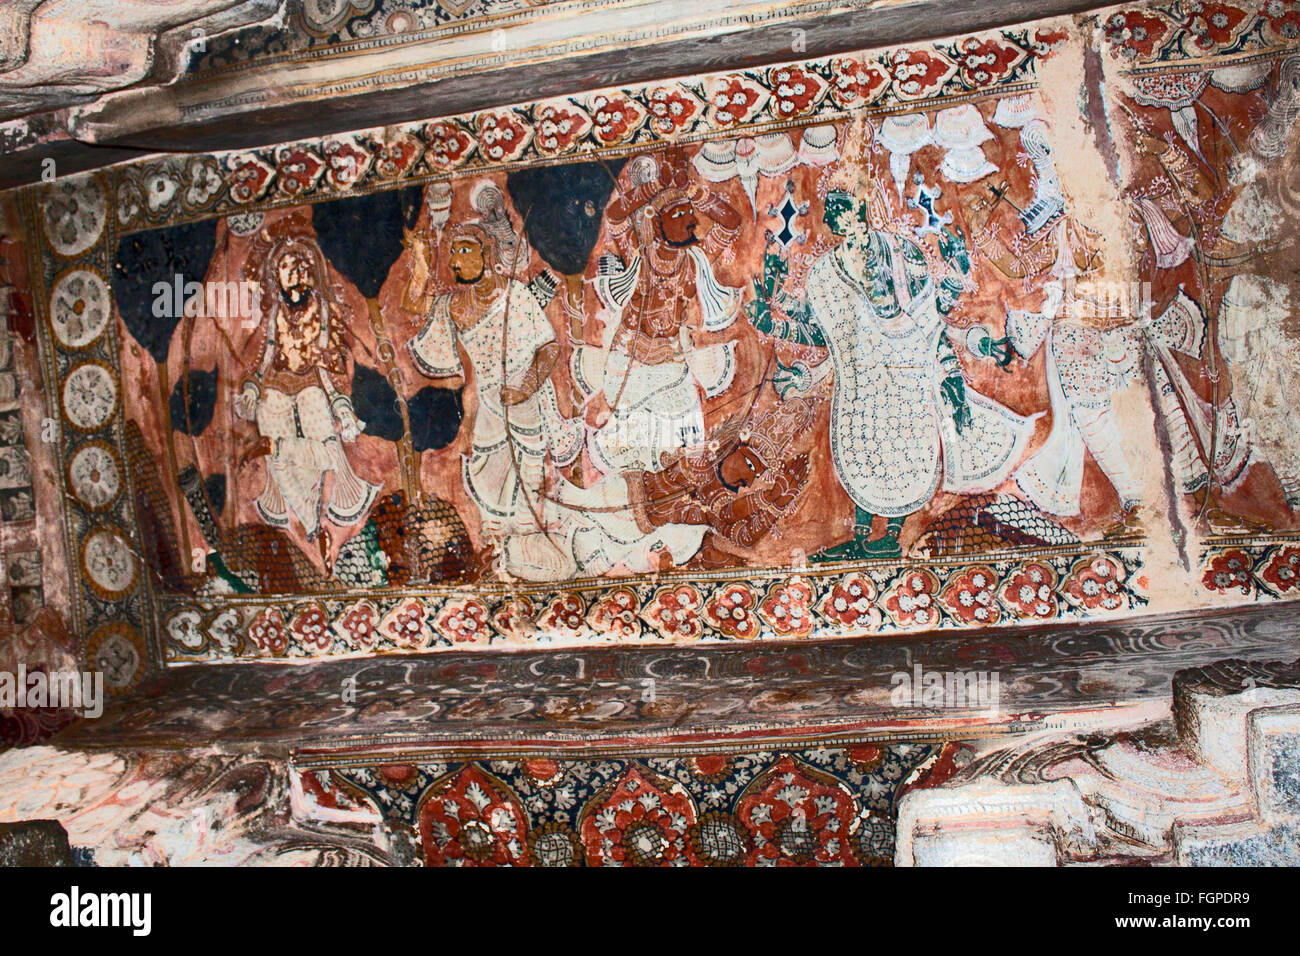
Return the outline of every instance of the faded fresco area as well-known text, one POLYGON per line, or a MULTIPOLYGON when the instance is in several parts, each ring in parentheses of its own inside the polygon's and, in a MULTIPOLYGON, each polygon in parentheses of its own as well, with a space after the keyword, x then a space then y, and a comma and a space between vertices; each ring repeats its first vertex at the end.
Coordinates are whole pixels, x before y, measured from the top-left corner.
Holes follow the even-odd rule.
POLYGON ((1300 504, 1300 450, 1289 412, 1300 370, 1294 347, 1295 120, 1300 113, 1300 56, 1290 50, 1300 10, 1217 5, 1203 22, 1158 5, 938 43, 621 90, 236 154, 143 162, 56 183, 30 205, 44 241, 46 337, 60 385, 62 446, 89 622, 131 619, 165 660, 310 655, 544 641, 800 637, 1054 620, 1292 594, 1300 553, 1291 536, 1300 504))

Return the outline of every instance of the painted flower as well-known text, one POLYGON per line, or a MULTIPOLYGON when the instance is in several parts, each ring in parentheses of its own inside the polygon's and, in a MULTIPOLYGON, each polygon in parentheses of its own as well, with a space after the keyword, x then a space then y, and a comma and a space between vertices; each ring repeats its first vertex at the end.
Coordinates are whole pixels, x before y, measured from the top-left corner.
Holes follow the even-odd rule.
POLYGON ((290 628, 291 632, 301 646, 311 651, 327 651, 332 642, 328 618, 324 610, 318 604, 312 603, 300 609, 293 619, 290 628))
POLYGON ((1002 602, 1019 617, 1031 619, 1049 619, 1056 616, 1058 609, 1056 592, 1057 574, 1050 566, 1041 562, 1031 562, 1015 570, 1004 583, 1001 593, 1002 602))
POLYGON ((1250 594, 1254 585, 1252 573, 1253 561, 1247 553, 1238 549, 1232 549, 1220 553, 1208 562, 1202 578, 1203 587, 1223 593, 1239 588, 1243 594, 1250 594))
POLYGON ((711 625, 729 637, 744 638, 754 638, 760 634, 759 621, 755 613, 756 598, 753 590, 745 583, 733 582, 717 589, 705 604, 705 614, 711 625))
POLYGON ((1125 571, 1116 559, 1107 555, 1099 555, 1092 558, 1083 558, 1075 563, 1065 583, 1064 592, 1076 605, 1089 610, 1117 610, 1125 605, 1126 599, 1122 586, 1125 571))
POLYGON ((749 831, 753 848, 746 862, 751 865, 802 866, 833 865, 858 865, 852 851, 851 828, 857 812, 853 798, 834 777, 818 772, 787 754, 749 785, 736 804, 736 814, 742 825, 749 831))
POLYGON ((995 590, 999 582, 996 573, 988 567, 978 566, 968 569, 952 578, 942 594, 943 602, 957 619, 967 624, 995 624, 1001 616, 995 590))
POLYGON ((426 128, 425 135, 428 144, 426 159, 428 165, 438 170, 448 170, 460 165, 467 157, 474 145, 474 140, 467 132, 450 122, 433 122, 426 128))
POLYGON ((776 584, 771 588, 759 607, 759 614, 780 637, 807 637, 811 632, 813 622, 811 608, 814 596, 812 586, 799 578, 776 584))
POLYGON ((702 635, 702 625, 699 615, 703 602, 698 590, 689 584, 663 586, 654 595, 641 616, 645 621, 665 638, 695 639, 702 635))
POLYGON ((190 158, 186 166, 187 176, 187 187, 183 197, 185 204, 192 208, 200 207, 207 203, 224 185, 216 164, 213 160, 199 157, 190 158))
POLYGON ((642 632, 642 624, 639 617, 640 603, 635 593, 627 588, 618 588, 594 602, 587 618, 588 623, 597 634, 607 636, 620 640, 627 640, 639 638, 642 632))
POLYGON ((427 865, 476 866, 529 865, 528 844, 526 836, 526 813, 518 799, 505 783, 470 764, 446 782, 430 791, 421 804, 418 816, 418 827, 427 865))
POLYGON ((939 611, 934 598, 938 590, 938 579, 931 571, 924 569, 914 569, 903 574, 892 588, 884 603, 886 609, 900 626, 932 627, 938 625, 939 611))
POLYGON ((436 626, 438 632, 453 643, 474 643, 485 642, 489 638, 488 609, 481 601, 473 599, 463 601, 453 600, 448 602, 437 617, 436 626))
POLYGON ((302 147, 281 147, 276 153, 277 165, 278 187, 281 193, 287 196, 297 196, 304 195, 310 191, 325 169, 325 164, 314 152, 302 147))
POLYGON ((347 608, 332 625, 334 629, 348 648, 370 648, 376 640, 379 614, 372 602, 364 600, 347 608))
POLYGON ((1270 29, 1277 37, 1287 40, 1293 40, 1300 37, 1300 11, 1296 7, 1296 0, 1267 0, 1261 10, 1261 14, 1266 20, 1270 29))
POLYGON ((1248 17, 1247 12, 1233 5, 1215 2, 1207 3, 1196 2, 1189 5, 1189 15, 1183 27, 1196 38, 1196 47, 1207 50, 1222 46, 1228 46, 1235 42, 1237 31, 1248 17))
MULTIPOLYGON (((612 145, 624 141, 640 126, 645 117, 645 112, 639 105, 630 99, 622 96, 608 97, 603 94, 597 94, 592 101, 594 132, 597 138, 606 145, 612 145)), ((664 106, 665 117, 670 114, 670 110, 664 106)))
POLYGON ((995 38, 982 39, 969 37, 956 44, 955 49, 962 78, 970 85, 976 87, 986 87, 999 81, 1011 71, 1024 57, 1024 51, 1018 47, 995 38))
POLYGON ((770 107, 776 116, 783 118, 799 116, 809 111, 822 96, 826 88, 825 82, 815 75, 797 66, 784 66, 772 69, 768 75, 769 85, 772 91, 772 100, 770 107))
POLYGON ((1276 593, 1283 593, 1300 587, 1300 547, 1288 546, 1276 549, 1260 576, 1276 593))
POLYGON ((406 176, 413 170, 424 150, 424 145, 415 135, 399 130, 389 130, 382 140, 373 144, 374 156, 374 168, 376 175, 385 180, 395 180, 406 176))
POLYGON ((424 647, 430 637, 426 624, 425 608, 422 602, 415 598, 407 598, 395 607, 384 617, 379 626, 380 633, 399 648, 412 649, 424 647))
POLYGON ((696 862, 686 834, 696 820, 695 806, 681 785, 632 766, 609 788, 596 795, 584 810, 579 829, 589 866, 668 866, 683 862, 696 862))
POLYGON ((537 140, 538 149, 548 155, 555 155, 571 150, 575 144, 592 125, 590 118, 582 111, 554 104, 547 104, 538 111, 537 140))
POLYGON ((181 186, 180 181, 170 167, 165 164, 152 169, 144 176, 144 187, 146 203, 151 213, 157 213, 169 206, 172 202, 181 186))
POLYGON ((901 97, 908 99, 918 98, 940 88, 955 70, 954 66, 941 56, 926 50, 898 50, 891 56, 890 67, 894 88, 901 97))
POLYGON ((288 635, 280 610, 273 608, 266 608, 258 612, 249 625, 248 637, 261 652, 273 656, 282 656, 288 648, 288 635))
POLYGON ((479 138, 482 150, 487 159, 492 162, 502 162, 512 159, 522 152, 530 139, 531 131, 514 112, 507 110, 482 114, 479 118, 479 138))
POLYGON ((557 595, 542 613, 539 622, 540 629, 548 636, 575 637, 584 630, 586 607, 581 596, 572 592, 566 592, 557 595))
POLYGON ((717 124, 723 127, 734 126, 746 120, 750 114, 758 109, 765 95, 761 89, 739 77, 731 77, 720 80, 710 97, 711 112, 717 124))
POLYGON ((1131 60, 1152 58, 1156 47, 1169 31, 1169 27, 1163 20, 1136 10, 1116 12, 1106 23, 1105 36, 1110 43, 1117 48, 1121 57, 1131 60))
POLYGON ((492 615, 491 624, 504 638, 518 638, 530 635, 535 631, 534 618, 535 609, 532 601, 524 595, 505 600, 492 615))
POLYGON ((825 617, 849 629, 861 629, 878 630, 882 621, 882 615, 875 603, 877 592, 875 584, 863 574, 852 572, 831 587, 818 607, 819 612, 825 617))
POLYGON ((322 150, 327 168, 325 175, 330 185, 339 190, 349 189, 363 177, 369 168, 373 158, 369 151, 363 148, 351 137, 339 137, 326 140, 322 150))
POLYGON ((231 158, 231 169, 226 178, 230 195, 235 202, 245 204, 258 200, 265 194, 274 172, 270 166, 253 154, 245 154, 231 158))
POLYGON ((883 92, 890 78, 878 64, 850 58, 836 58, 831 61, 831 69, 833 77, 830 93, 836 104, 843 108, 870 104, 883 92))
POLYGON ((682 88, 665 86, 656 88, 649 93, 648 100, 652 126, 660 135, 668 136, 687 128, 700 111, 701 104, 698 98, 682 88))

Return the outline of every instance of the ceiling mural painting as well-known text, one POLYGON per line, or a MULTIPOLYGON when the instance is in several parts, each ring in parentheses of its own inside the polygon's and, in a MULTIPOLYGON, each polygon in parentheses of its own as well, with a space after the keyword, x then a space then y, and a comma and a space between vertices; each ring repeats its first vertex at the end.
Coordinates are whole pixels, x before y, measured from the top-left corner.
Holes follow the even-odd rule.
POLYGON ((55 397, 73 630, 162 663, 485 647, 835 637, 1046 622, 1291 596, 1299 563, 1300 450, 1287 424, 1295 374, 1290 311, 1293 123, 1300 112, 1294 35, 1300 12, 1283 3, 1192 17, 1165 3, 915 46, 655 83, 236 153, 156 157, 25 192, 43 363, 55 397), (1092 57, 1108 92, 1065 62, 1092 57))

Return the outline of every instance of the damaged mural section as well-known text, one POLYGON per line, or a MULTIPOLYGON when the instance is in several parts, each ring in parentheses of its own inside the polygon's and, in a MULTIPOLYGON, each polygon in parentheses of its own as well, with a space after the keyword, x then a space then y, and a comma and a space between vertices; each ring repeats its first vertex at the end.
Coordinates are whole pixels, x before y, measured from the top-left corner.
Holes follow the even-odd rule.
POLYGON ((322 655, 537 643, 823 637, 1059 620, 1291 596, 1299 567, 1300 450, 1289 418, 1298 373, 1293 329, 1295 120, 1300 113, 1300 60, 1282 23, 1252 12, 1219 33, 1197 34, 1161 5, 946 42, 622 89, 248 152, 143 161, 45 187, 25 207, 38 226, 40 328, 57 391, 69 551, 79 580, 73 623, 165 661, 322 655))

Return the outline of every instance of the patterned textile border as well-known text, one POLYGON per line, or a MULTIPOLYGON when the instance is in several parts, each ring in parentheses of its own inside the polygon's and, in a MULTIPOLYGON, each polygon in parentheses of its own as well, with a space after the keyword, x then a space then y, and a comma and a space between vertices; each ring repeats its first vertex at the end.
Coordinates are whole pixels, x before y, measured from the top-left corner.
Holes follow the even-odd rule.
POLYGON ((1239 538, 1219 541, 1201 550, 1201 583, 1206 590, 1232 596, 1239 600, 1264 600, 1300 597, 1300 536, 1269 536, 1264 538, 1239 538))
POLYGON ((600 90, 574 96, 240 152, 174 157, 116 167, 116 221, 123 233, 222 214, 330 199, 345 194, 427 182, 459 173, 624 153, 656 146, 830 122, 854 113, 927 109, 941 102, 1030 88, 1038 64, 1066 39, 1066 31, 1031 26, 920 47, 827 57, 778 66, 600 90))
POLYGON ((134 505, 134 477, 123 453, 124 413, 120 399, 119 346, 108 281, 114 243, 107 227, 111 209, 106 178, 100 173, 55 182, 45 193, 41 204, 29 190, 19 195, 23 216, 30 225, 29 266, 36 323, 49 412, 42 439, 53 441, 63 487, 63 531, 70 572, 74 578, 69 629, 79 642, 77 650, 88 665, 104 671, 107 690, 115 695, 131 688, 161 653, 147 649, 145 634, 151 633, 151 588, 134 530, 139 527, 134 505), (86 328, 95 332, 65 344, 54 329, 54 314, 68 311, 70 298, 86 303, 86 328), (96 464, 100 481, 92 485, 78 479, 78 460, 101 452, 107 456, 96 464))
POLYGON ((1194 0, 1168 0, 1164 2, 1124 8, 1097 15, 1112 54, 1136 73, 1157 71, 1186 62, 1274 50, 1300 39, 1300 4, 1295 0, 1255 0, 1249 3, 1194 0))
MULTIPOLYGON (((1031 87, 1037 63, 1063 41, 1066 33, 1032 25, 918 48, 825 58, 797 64, 656 84, 235 154, 166 157, 57 181, 22 193, 24 218, 33 225, 29 264, 46 376, 57 408, 53 433, 65 483, 65 540, 78 582, 72 627, 86 659, 105 671, 112 693, 133 687, 150 662, 208 659, 224 646, 252 657, 324 654, 334 648, 386 650, 518 641, 513 628, 504 633, 495 621, 517 604, 501 595, 457 608, 455 596, 396 592, 367 600, 305 597, 288 604, 234 598, 224 614, 203 602, 157 608, 135 536, 134 479, 125 457, 117 333, 108 300, 112 253, 120 233, 230 212, 305 202, 485 169, 651 147, 657 143, 828 121, 854 111, 930 108, 938 102, 1031 87), (52 320, 61 293, 75 282, 102 296, 103 322, 95 334, 70 342, 52 320), (98 455, 115 464, 117 482, 107 489, 77 482, 76 464, 98 455)), ((774 623, 781 599, 806 595, 810 637, 978 624, 978 608, 962 606, 960 594, 995 594, 983 610, 1008 621, 1020 614, 1008 589, 1023 567, 985 557, 980 565, 949 567, 941 577, 894 568, 882 576, 862 566, 878 595, 879 626, 845 622, 839 612, 822 612, 830 590, 809 576, 755 586, 690 586, 682 619, 703 638, 742 637, 740 621, 749 621, 754 633, 797 634, 803 629, 774 623), (915 613, 918 586, 936 606, 923 624, 915 613), (982 571, 989 571, 987 589, 959 582, 982 571)), ((604 633, 660 635, 654 604, 663 588, 654 582, 630 581, 613 585, 610 594, 636 597, 626 608, 590 599, 580 590, 523 593, 533 622, 552 619, 577 640, 605 621, 604 633)), ((1286 9, 1232 31, 1232 46, 1218 45, 1213 29, 1204 44, 1164 41, 1166 33, 1196 35, 1196 21, 1177 4, 1151 8, 1169 26, 1149 52, 1128 26, 1110 26, 1112 48, 1138 41, 1137 60, 1177 58, 1259 46, 1284 33, 1295 2, 1276 0, 1286 9)), ((1049 615, 1088 616, 1106 610, 1081 571, 1094 553, 1083 549, 1047 562, 1056 576, 1049 615)), ((1140 562, 1137 550, 1114 551, 1106 558, 1125 575, 1113 578, 1128 607, 1140 596, 1129 585, 1140 562)))
POLYGON ((652 580, 598 581, 556 587, 429 591, 400 590, 350 599, 326 595, 276 598, 223 596, 216 604, 190 600, 166 605, 162 613, 164 651, 168 662, 240 658, 302 658, 345 654, 481 648, 495 644, 517 647, 625 642, 826 638, 987 626, 1002 623, 1043 623, 1079 619, 1142 608, 1147 604, 1140 546, 1085 552, 1043 552, 966 562, 902 565, 879 563, 794 574, 745 570, 748 580, 667 575, 652 580))
POLYGON ((539 758, 349 766, 294 764, 292 785, 309 806, 336 819, 374 808, 388 823, 414 829, 426 866, 876 866, 892 864, 897 800, 907 786, 940 770, 946 755, 941 746, 905 743, 786 752, 585 760, 539 758))

